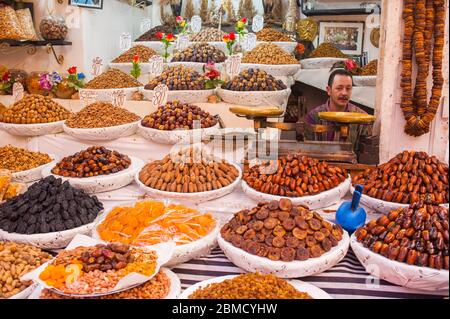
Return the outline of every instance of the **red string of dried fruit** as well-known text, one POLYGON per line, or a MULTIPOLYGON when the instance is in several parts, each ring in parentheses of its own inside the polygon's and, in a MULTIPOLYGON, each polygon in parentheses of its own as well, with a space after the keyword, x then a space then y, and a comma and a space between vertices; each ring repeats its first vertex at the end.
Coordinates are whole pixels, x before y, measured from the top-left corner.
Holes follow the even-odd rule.
POLYGON ((403 13, 404 27, 403 49, 401 83, 402 92, 401 107, 406 121, 405 132, 410 135, 415 136, 420 136, 429 132, 431 123, 435 117, 441 97, 443 84, 442 65, 445 24, 445 10, 442 10, 446 0, 405 0, 403 13), (428 90, 427 85, 430 63, 432 63, 433 69, 433 85, 429 102, 427 94, 428 90), (413 53, 418 67, 415 84, 414 93, 412 87, 412 75, 413 53), (433 35, 434 39, 433 50, 431 50, 433 35))

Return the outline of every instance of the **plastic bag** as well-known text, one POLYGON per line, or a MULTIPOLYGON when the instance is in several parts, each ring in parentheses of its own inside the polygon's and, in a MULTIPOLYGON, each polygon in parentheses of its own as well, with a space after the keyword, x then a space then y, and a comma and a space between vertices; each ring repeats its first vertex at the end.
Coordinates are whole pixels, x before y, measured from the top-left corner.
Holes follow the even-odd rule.
POLYGON ((64 18, 56 16, 50 15, 42 19, 39 27, 41 35, 45 40, 62 40, 66 39, 68 32, 68 28, 65 22, 64 18))
POLYGON ((25 36, 21 29, 19 21, 17 17, 16 13, 12 7, 7 6, 0 7, 0 39, 22 40, 25 39, 25 36))
POLYGON ((30 10, 28 8, 24 9, 16 10, 16 15, 20 25, 22 31, 26 40, 38 40, 38 37, 35 30, 30 10))

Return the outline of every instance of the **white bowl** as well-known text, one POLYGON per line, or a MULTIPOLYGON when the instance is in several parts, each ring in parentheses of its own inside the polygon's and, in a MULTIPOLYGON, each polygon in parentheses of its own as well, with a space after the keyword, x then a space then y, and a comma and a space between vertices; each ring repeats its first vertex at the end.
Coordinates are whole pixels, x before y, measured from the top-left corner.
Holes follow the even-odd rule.
POLYGON ((242 71, 250 68, 259 69, 260 69, 271 75, 275 77, 289 76, 293 76, 301 69, 301 65, 299 64, 288 64, 280 65, 262 64, 242 63, 241 66, 240 70, 242 71))
POLYGON ((242 105, 247 106, 266 106, 268 105, 281 107, 281 108, 285 109, 291 92, 289 88, 284 90, 276 91, 234 91, 218 88, 217 91, 218 96, 225 102, 232 104, 242 105))
MULTIPOLYGON (((371 197, 365 194, 362 194, 361 198, 360 203, 370 209, 383 214, 389 214, 391 211, 403 208, 407 208, 411 205, 409 204, 405 204, 393 202, 390 202, 371 197)), ((354 189, 353 185, 350 185, 350 191, 352 195, 354 193, 354 189)), ((446 203, 448 204, 440 204, 448 209, 449 205, 450 204, 446 203)))
POLYGON ((208 128, 203 129, 183 130, 179 130, 167 131, 144 127, 140 122, 138 126, 139 127, 138 132, 141 136, 156 143, 163 144, 176 144, 180 142, 188 142, 195 137, 198 140, 195 142, 200 142, 206 136, 218 134, 221 134, 220 129, 220 125, 218 122, 215 126, 208 128))
POLYGON ((363 244, 358 242, 354 234, 353 234, 350 241, 352 249, 358 259, 365 268, 367 272, 378 278, 385 280, 392 283, 412 289, 440 292, 448 294, 449 286, 449 270, 440 270, 427 267, 421 267, 405 263, 392 260, 374 252, 363 246, 363 244))
POLYGON ((63 125, 64 121, 53 122, 49 123, 31 124, 18 124, 6 123, 0 122, 0 129, 12 135, 21 136, 38 136, 51 134, 55 134, 63 132, 63 125))
MULTIPOLYGON (((209 89, 207 90, 175 90, 169 91, 168 96, 168 101, 179 100, 184 103, 208 103, 208 97, 215 93, 215 89, 209 89)), ((140 90, 146 99, 151 101, 153 97, 154 91, 152 90, 147 90, 144 88, 140 90)))
MULTIPOLYGON (((179 65, 183 65, 184 67, 192 69, 200 73, 201 74, 203 74, 203 66, 207 65, 205 64, 207 63, 193 62, 189 62, 182 61, 178 62, 172 62, 168 63, 168 67, 178 66, 179 65)), ((223 63, 215 63, 215 67, 219 70, 222 70, 223 66, 223 63)))
POLYGON ((358 87, 367 86, 372 86, 370 87, 376 86, 377 78, 377 76, 353 76, 353 81, 354 85, 358 87))
POLYGON ((287 198, 291 200, 293 204, 298 205, 304 205, 308 206, 311 210, 328 207, 339 202, 348 192, 351 182, 350 176, 345 181, 341 183, 336 187, 320 193, 315 195, 298 197, 286 197, 268 194, 260 192, 252 188, 243 180, 242 185, 243 192, 248 196, 254 200, 258 202, 263 202, 275 200, 278 201, 283 198, 287 198))
MULTIPOLYGON (((289 283, 300 292, 308 293, 313 299, 333 299, 330 295, 321 289, 308 283, 302 281, 296 280, 288 280, 289 283)), ((217 277, 197 283, 189 287, 185 290, 183 292, 179 297, 179 299, 189 299, 189 296, 193 294, 197 290, 201 288, 205 288, 207 286, 211 284, 218 283, 222 282, 228 279, 233 279, 239 275, 229 275, 227 276, 217 277)))
POLYGON ((135 134, 138 128, 138 126, 141 120, 134 122, 116 126, 100 128, 91 128, 87 129, 83 128, 71 128, 64 124, 63 128, 66 133, 71 136, 81 140, 96 141, 108 141, 117 139, 122 137, 126 137, 135 134))
POLYGON ((190 201, 194 203, 201 203, 222 197, 234 191, 235 188, 239 186, 242 176, 242 171, 240 167, 236 164, 232 164, 239 172, 239 176, 234 182, 227 186, 219 189, 210 191, 193 193, 182 193, 162 191, 145 186, 139 179, 139 173, 140 172, 136 173, 135 180, 141 190, 148 195, 153 198, 159 199, 164 198, 168 198, 180 200, 185 200, 190 201))
MULTIPOLYGON (((168 277, 170 281, 170 286, 169 291, 167 295, 164 299, 176 299, 180 295, 181 289, 181 284, 180 280, 176 274, 172 271, 166 268, 161 268, 160 271, 165 273, 168 277)), ((35 285, 37 286, 29 295, 28 299, 42 299, 40 298, 43 288, 44 290, 44 286, 40 285, 35 285)), ((20 298, 23 299, 27 299, 25 298, 20 298)))
POLYGON ((293 278, 317 275, 333 267, 343 259, 347 253, 349 245, 349 235, 345 230, 342 239, 334 248, 317 258, 310 258, 304 261, 294 261, 290 262, 278 261, 273 261, 267 258, 253 255, 240 248, 234 246, 228 242, 219 234, 218 239, 219 246, 230 261, 237 266, 249 272, 258 272, 266 274, 273 274, 281 278, 293 278))
POLYGON ((46 168, 47 167, 52 167, 58 162, 59 158, 58 156, 51 154, 48 155, 53 159, 50 163, 48 163, 40 166, 29 170, 12 173, 12 178, 13 182, 29 183, 32 182, 36 181, 42 178, 42 170, 46 168))
POLYGON ((339 58, 325 57, 323 58, 309 58, 301 60, 300 62, 303 69, 329 69, 337 62, 344 61, 347 59, 345 58, 339 58))
POLYGON ((144 161, 136 157, 129 156, 131 160, 131 165, 126 169, 119 172, 107 175, 98 176, 82 178, 65 177, 50 173, 53 167, 47 167, 42 170, 43 177, 46 177, 50 175, 60 178, 64 181, 68 181, 73 187, 81 189, 91 194, 115 190, 124 187, 132 182, 135 174, 141 169, 144 164, 144 161))
POLYGON ((134 93, 139 91, 144 86, 139 86, 141 87, 126 88, 104 89, 80 89, 79 92, 80 95, 84 94, 84 92, 89 93, 87 94, 92 93, 96 95, 95 99, 92 99, 96 101, 111 102, 112 100, 112 94, 117 91, 123 91, 125 94, 125 100, 131 100, 132 97, 134 93))

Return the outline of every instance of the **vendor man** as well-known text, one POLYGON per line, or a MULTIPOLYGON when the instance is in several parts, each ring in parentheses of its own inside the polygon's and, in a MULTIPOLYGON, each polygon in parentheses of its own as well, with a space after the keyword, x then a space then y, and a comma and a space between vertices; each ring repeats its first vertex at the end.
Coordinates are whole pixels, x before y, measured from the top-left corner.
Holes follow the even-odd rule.
MULTIPOLYGON (((336 69, 329 76, 327 88, 326 88, 329 99, 323 104, 312 109, 305 117, 305 122, 311 125, 323 124, 324 125, 332 125, 331 123, 321 120, 318 114, 321 112, 350 112, 367 113, 350 102, 353 85, 353 78, 351 73, 343 69, 336 69)), ((328 141, 334 141, 334 132, 328 132, 327 137, 328 141)))

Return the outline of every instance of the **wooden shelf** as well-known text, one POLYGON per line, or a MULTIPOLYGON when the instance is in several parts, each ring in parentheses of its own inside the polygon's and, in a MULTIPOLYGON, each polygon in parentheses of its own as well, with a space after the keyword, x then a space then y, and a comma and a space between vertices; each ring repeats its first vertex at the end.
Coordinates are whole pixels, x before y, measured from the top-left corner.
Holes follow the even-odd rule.
MULTIPOLYGON (((339 15, 368 15, 374 12, 374 7, 369 8, 338 9, 330 9, 308 10, 302 10, 303 14, 309 17, 310 16, 318 16, 339 15)), ((380 8, 379 5, 378 8, 380 8)))

